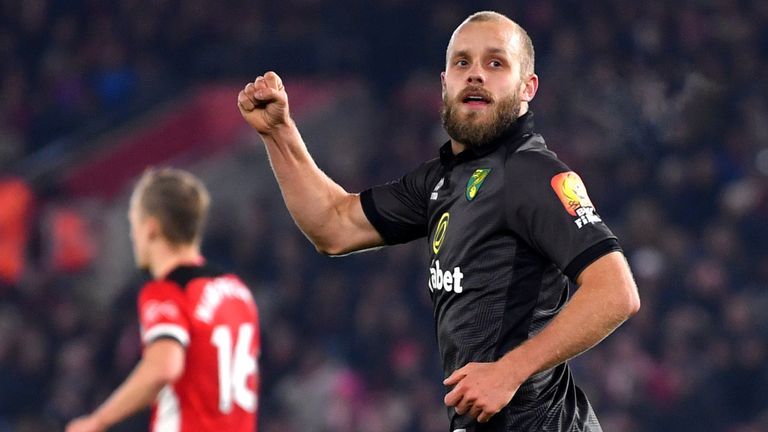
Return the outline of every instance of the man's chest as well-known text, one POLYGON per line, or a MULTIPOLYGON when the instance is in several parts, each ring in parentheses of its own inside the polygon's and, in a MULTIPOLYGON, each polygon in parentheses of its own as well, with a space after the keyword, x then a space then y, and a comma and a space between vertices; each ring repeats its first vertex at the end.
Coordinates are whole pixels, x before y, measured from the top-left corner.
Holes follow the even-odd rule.
POLYGON ((494 160, 490 159, 459 165, 443 172, 430 193, 428 205, 428 239, 432 258, 453 255, 467 245, 491 235, 496 231, 503 229, 505 216, 505 195, 503 165, 494 160))
POLYGON ((505 192, 503 165, 491 159, 458 165, 451 170, 446 170, 436 182, 429 199, 429 223, 427 240, 430 257, 429 266, 429 288, 432 293, 460 294, 481 286, 488 286, 493 274, 508 273, 509 259, 515 252, 515 239, 506 227, 505 192))

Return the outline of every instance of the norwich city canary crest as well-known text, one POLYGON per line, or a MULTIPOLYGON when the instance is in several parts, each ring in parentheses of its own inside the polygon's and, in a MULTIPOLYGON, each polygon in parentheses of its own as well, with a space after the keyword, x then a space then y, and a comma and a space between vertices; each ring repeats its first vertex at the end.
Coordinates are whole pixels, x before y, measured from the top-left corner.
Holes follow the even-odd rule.
POLYGON ((476 196, 479 190, 487 176, 491 170, 489 167, 484 169, 477 169, 468 180, 466 190, 466 197, 467 201, 472 201, 476 196))

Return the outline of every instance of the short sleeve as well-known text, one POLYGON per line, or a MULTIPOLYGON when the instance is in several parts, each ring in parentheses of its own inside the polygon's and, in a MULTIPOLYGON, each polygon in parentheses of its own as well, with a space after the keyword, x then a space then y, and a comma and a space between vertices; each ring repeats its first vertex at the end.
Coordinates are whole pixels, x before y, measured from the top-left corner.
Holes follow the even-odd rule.
POLYGON ((564 274, 574 280, 584 268, 600 257, 610 252, 620 250, 618 240, 602 220, 588 195, 586 187, 580 177, 550 153, 536 152, 521 152, 513 155, 507 162, 507 220, 511 229, 536 250, 556 264, 564 274))
POLYGON ((395 181, 368 189, 361 193, 361 204, 366 217, 383 238, 386 244, 391 245, 405 243, 426 236, 428 227, 428 193, 435 184, 430 185, 437 169, 438 161, 431 161, 426 163, 395 181))
POLYGON ((158 339, 165 338, 175 339, 184 346, 188 346, 190 339, 189 321, 184 308, 185 302, 184 295, 177 285, 166 281, 153 281, 145 285, 140 292, 138 303, 138 308, 142 342, 145 346, 158 339))

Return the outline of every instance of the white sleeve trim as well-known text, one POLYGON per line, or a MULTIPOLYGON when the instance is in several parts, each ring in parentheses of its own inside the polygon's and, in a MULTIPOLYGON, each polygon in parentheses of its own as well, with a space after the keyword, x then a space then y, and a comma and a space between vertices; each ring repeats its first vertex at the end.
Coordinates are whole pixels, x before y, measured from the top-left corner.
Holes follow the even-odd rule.
POLYGON ((178 340, 184 347, 189 346, 189 334, 187 330, 180 326, 175 324, 158 324, 153 326, 148 330, 144 332, 142 339, 145 344, 147 344, 160 337, 171 337, 178 340))

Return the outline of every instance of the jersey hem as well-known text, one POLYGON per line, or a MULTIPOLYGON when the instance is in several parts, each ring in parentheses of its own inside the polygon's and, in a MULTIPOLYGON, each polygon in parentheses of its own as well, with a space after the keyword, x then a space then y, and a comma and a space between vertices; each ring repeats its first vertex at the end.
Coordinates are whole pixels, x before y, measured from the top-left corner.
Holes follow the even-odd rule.
POLYGON ((616 238, 609 238, 599 242, 582 252, 567 265, 563 273, 570 278, 575 281, 579 274, 589 265, 601 257, 611 252, 622 250, 616 238))
POLYGON ((387 245, 391 245, 396 243, 392 234, 386 228, 386 221, 382 215, 378 211, 374 202, 372 189, 367 189, 360 193, 360 198, 362 209, 368 220, 371 224, 378 232, 380 234, 387 245))
POLYGON ((146 331, 142 339, 146 345, 160 338, 166 337, 178 340, 185 348, 189 343, 189 333, 180 326, 171 324, 158 324, 146 331))

